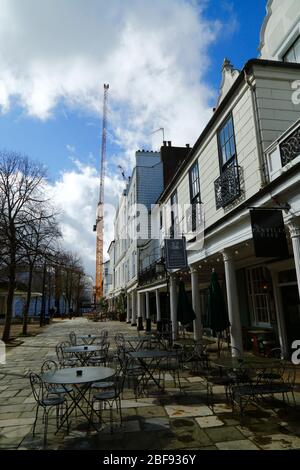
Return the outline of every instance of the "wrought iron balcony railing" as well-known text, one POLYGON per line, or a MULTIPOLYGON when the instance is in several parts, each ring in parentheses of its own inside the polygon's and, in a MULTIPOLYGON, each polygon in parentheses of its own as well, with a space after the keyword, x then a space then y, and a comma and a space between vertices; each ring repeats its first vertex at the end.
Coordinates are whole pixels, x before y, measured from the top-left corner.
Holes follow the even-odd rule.
POLYGON ((225 207, 231 203, 241 195, 240 176, 240 168, 235 162, 230 164, 225 168, 220 176, 214 183, 215 190, 216 208, 225 207))
POLYGON ((282 166, 284 166, 300 155, 300 129, 299 127, 280 144, 280 153, 282 166))
POLYGON ((166 271, 164 267, 164 258, 161 258, 146 268, 140 271, 139 274, 139 283, 140 285, 144 285, 150 283, 151 283, 159 279, 164 279, 166 276, 166 271))

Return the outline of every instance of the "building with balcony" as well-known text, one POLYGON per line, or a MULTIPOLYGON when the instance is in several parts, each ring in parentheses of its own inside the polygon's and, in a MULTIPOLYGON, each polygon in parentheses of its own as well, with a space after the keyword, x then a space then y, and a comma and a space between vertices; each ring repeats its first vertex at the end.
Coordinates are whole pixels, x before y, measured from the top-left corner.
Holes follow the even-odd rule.
MULTIPOLYGON (((155 215, 160 235, 138 246, 139 259, 135 261, 139 267, 139 276, 133 280, 138 299, 133 310, 128 307, 128 319, 136 323, 136 311, 141 324, 143 317, 150 318, 153 311, 158 322, 162 317, 162 299, 164 315, 171 321, 173 338, 177 335, 176 303, 178 278, 183 278, 197 317, 193 326, 195 339, 201 339, 206 297, 212 270, 217 272, 227 303, 230 322, 231 345, 241 350, 255 344, 259 331, 266 345, 279 344, 285 357, 290 354, 293 341, 300 338, 300 119, 300 12, 297 0, 286 2, 274 0, 267 3, 267 14, 262 26, 259 50, 261 58, 248 60, 241 70, 236 70, 227 58, 223 62, 220 92, 213 115, 193 146, 175 167, 165 182, 157 201, 159 205, 155 215), (254 235, 253 217, 258 214, 280 214, 283 224, 282 233, 287 247, 278 245, 278 251, 271 255, 267 245, 265 252, 258 252, 254 235), (164 268, 164 238, 186 236, 189 271, 174 270, 167 272, 164 268)), ((266 237, 271 241, 278 236, 270 219, 266 237)))

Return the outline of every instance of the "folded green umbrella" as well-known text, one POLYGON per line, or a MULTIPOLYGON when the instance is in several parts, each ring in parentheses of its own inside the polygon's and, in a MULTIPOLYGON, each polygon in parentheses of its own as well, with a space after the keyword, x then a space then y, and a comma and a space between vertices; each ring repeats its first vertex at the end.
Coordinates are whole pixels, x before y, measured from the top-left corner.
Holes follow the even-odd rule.
POLYGON ((188 298, 187 294, 185 290, 184 282, 180 281, 179 285, 179 289, 177 305, 177 321, 179 321, 182 325, 186 325, 190 323, 197 318, 191 304, 188 298))
POLYGON ((227 329, 230 325, 230 324, 223 294, 218 280, 217 273, 213 271, 211 276, 211 280, 209 289, 207 307, 206 316, 205 327, 210 328, 214 333, 219 333, 227 329))

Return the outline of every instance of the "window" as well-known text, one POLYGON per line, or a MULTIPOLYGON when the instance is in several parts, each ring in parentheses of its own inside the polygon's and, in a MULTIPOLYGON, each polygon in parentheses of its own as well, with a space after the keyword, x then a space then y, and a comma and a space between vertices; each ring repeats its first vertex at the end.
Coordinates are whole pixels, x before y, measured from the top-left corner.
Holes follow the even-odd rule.
POLYGON ((191 212, 192 221, 191 219, 192 225, 192 231, 195 231, 197 226, 197 222, 198 204, 200 204, 200 186, 199 175, 198 162, 196 161, 193 165, 189 171, 190 196, 191 208, 192 214, 191 212))
POLYGON ((219 153, 220 163, 222 170, 227 164, 229 162, 236 157, 236 151, 234 134, 233 121, 231 114, 225 122, 218 132, 219 153))
POLYGON ((291 47, 288 50, 283 57, 283 61, 285 62, 289 62, 300 63, 300 37, 298 37, 291 47))
POLYGON ((198 162, 195 162, 193 166, 191 168, 189 172, 190 190, 190 195, 191 203, 196 202, 200 202, 200 188, 199 177, 198 162))
POLYGON ((270 323, 275 320, 275 315, 273 301, 272 281, 269 272, 266 267, 260 267, 249 268, 247 271, 247 281, 249 302, 253 325, 260 326, 270 326, 270 323))
POLYGON ((171 214, 171 221, 170 236, 172 239, 175 235, 175 226, 178 222, 178 206, 177 208, 178 201, 177 194, 177 190, 175 190, 172 194, 170 198, 171 214))

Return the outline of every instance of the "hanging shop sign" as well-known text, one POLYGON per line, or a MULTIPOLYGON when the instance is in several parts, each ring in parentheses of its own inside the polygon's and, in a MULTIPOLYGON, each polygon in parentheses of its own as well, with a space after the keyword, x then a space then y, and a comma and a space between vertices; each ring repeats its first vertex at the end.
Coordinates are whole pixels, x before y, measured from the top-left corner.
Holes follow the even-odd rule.
POLYGON ((166 269, 183 269, 187 268, 186 241, 184 237, 176 239, 176 238, 165 239, 165 245, 166 265, 166 269))
POLYGON ((255 254, 258 257, 276 257, 283 258, 289 255, 285 229, 282 212, 282 209, 251 209, 250 213, 255 254))

